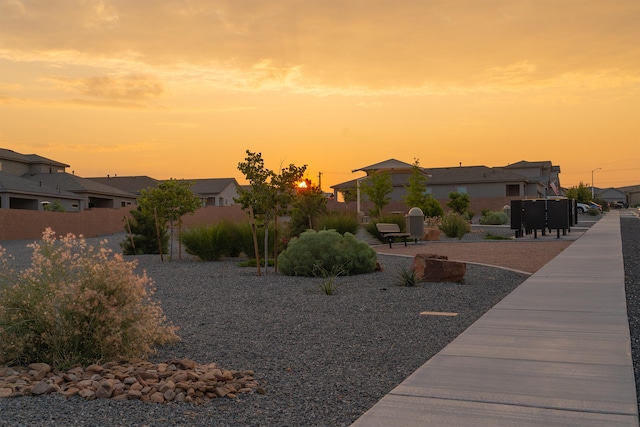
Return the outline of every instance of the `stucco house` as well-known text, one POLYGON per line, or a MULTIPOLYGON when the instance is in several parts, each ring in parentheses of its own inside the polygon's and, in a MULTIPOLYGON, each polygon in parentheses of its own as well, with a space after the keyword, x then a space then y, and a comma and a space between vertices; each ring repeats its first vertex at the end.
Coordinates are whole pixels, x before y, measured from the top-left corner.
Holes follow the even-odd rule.
MULTIPOLYGON (((235 178, 210 178, 206 179, 190 179, 184 180, 192 183, 191 190, 202 199, 202 206, 227 206, 235 204, 234 199, 238 197, 237 189, 238 184, 235 178)), ((139 196, 143 189, 153 188, 163 181, 146 176, 109 176, 105 177, 93 177, 88 179, 107 185, 112 186, 139 196)))
POLYGON ((125 207, 136 203, 136 196, 116 188, 104 185, 67 173, 66 169, 69 165, 34 154, 21 154, 9 149, 0 148, 0 208, 42 210, 49 203, 59 202, 66 211, 78 211, 93 207, 108 208, 116 208, 125 207))
MULTIPOLYGON (((427 180, 427 192, 442 203, 447 202, 449 192, 467 193, 472 201, 472 209, 500 209, 512 199, 519 198, 539 198, 560 194, 560 166, 555 166, 549 161, 534 162, 520 161, 516 163, 501 167, 473 166, 465 166, 437 168, 421 168, 427 180)), ((403 211, 407 208, 402 201, 406 194, 406 187, 414 165, 394 159, 389 160, 353 170, 353 172, 365 172, 364 176, 331 187, 337 197, 338 193, 359 194, 358 187, 360 182, 372 173, 384 171, 390 173, 393 189, 390 195, 391 201, 387 210, 403 211)), ((366 197, 360 193, 358 200, 366 204, 366 197)), ((358 211, 363 211, 358 201, 358 211)))
POLYGON ((609 203, 612 203, 620 201, 624 203, 629 203, 628 197, 626 192, 620 189, 612 188, 600 188, 594 187, 593 192, 596 198, 603 200, 609 203))

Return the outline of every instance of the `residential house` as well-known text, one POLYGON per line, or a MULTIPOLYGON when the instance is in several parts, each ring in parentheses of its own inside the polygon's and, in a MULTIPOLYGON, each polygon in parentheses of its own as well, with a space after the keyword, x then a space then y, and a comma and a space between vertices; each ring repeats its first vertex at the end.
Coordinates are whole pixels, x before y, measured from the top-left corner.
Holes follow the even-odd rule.
POLYGON ((66 211, 78 211, 93 207, 114 208, 124 207, 134 204, 136 199, 135 195, 67 173, 66 169, 69 165, 40 156, 32 154, 27 155, 18 153, 12 150, 0 148, 0 208, 43 210, 45 205, 58 201, 66 211))
MULTIPOLYGON (((184 180, 192 183, 191 190, 202 199, 203 206, 227 206, 235 204, 234 199, 238 197, 237 189, 238 184, 235 178, 210 178, 206 179, 190 179, 184 180)), ((163 181, 146 176, 128 176, 122 177, 116 176, 112 177, 109 176, 105 177, 97 177, 87 178, 105 185, 112 186, 139 196, 142 189, 154 188, 163 181)))
POLYGON ((603 200, 609 203, 621 201, 624 203, 628 203, 627 197, 627 193, 621 189, 611 188, 600 188, 594 187, 593 191, 595 198, 603 200))
POLYGON ((112 187, 117 188, 128 193, 140 196, 142 189, 155 188, 160 181, 157 180, 148 176, 126 176, 122 177, 116 176, 112 177, 108 175, 107 177, 89 177, 88 179, 95 182, 112 187))
POLYGON ((196 194, 202 197, 204 206, 228 206, 236 204, 233 198, 238 198, 238 193, 237 189, 239 185, 235 178, 211 178, 207 179, 197 179, 191 180, 193 184, 190 189, 196 194))
MULTIPOLYGON (((472 209, 500 209, 512 199, 521 198, 539 198, 558 193, 560 188, 559 176, 560 168, 547 161, 543 162, 531 162, 522 161, 503 167, 467 166, 436 168, 421 168, 427 180, 427 192, 442 203, 446 203, 450 192, 468 193, 472 203, 472 209)), ((334 193, 359 193, 358 189, 359 183, 369 175, 376 172, 385 171, 391 175, 393 190, 390 195, 391 201, 387 210, 398 211, 407 210, 402 201, 406 194, 406 188, 413 165, 393 159, 354 170, 353 172, 364 171, 366 176, 333 186, 334 193)), ((363 195, 358 195, 358 212, 363 211, 359 205, 367 200, 363 195)))
POLYGON ((618 190, 624 192, 626 196, 626 202, 631 206, 640 206, 640 185, 634 185, 632 186, 619 187, 618 190))
POLYGON ((83 198, 76 194, 58 189, 48 187, 42 184, 42 182, 36 182, 4 171, 0 171, 0 208, 15 209, 44 210, 46 206, 57 201, 67 211, 77 211, 81 209, 83 198))

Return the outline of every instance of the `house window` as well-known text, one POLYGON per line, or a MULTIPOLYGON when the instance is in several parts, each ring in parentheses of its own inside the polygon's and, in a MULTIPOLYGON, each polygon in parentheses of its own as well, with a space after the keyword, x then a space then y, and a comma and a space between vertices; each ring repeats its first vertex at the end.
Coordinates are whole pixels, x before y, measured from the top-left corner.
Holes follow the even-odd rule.
POLYGON ((125 201, 121 201, 121 207, 126 207, 126 202, 125 201))
POLYGON ((457 192, 461 194, 466 194, 467 192, 467 187, 465 186, 458 186, 457 188, 457 192))
POLYGON ((520 185, 518 184, 507 184, 506 187, 506 196, 509 197, 516 197, 520 196, 520 185))

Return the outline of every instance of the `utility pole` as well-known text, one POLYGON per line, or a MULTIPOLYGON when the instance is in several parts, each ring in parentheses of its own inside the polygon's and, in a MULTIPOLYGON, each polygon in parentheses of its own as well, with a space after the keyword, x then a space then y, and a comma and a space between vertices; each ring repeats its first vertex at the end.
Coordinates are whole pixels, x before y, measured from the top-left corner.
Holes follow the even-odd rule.
POLYGON ((322 172, 318 172, 318 187, 321 191, 322 190, 322 186, 321 181, 322 172))

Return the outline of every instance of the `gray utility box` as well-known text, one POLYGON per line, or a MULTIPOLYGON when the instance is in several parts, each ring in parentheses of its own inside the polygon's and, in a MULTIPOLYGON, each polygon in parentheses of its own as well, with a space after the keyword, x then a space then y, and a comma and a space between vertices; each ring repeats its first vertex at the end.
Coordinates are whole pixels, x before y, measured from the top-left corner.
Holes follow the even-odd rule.
POLYGON ((424 215, 422 210, 417 207, 412 207, 409 211, 405 218, 406 218, 406 232, 410 234, 410 238, 415 240, 423 238, 424 234, 424 215))

